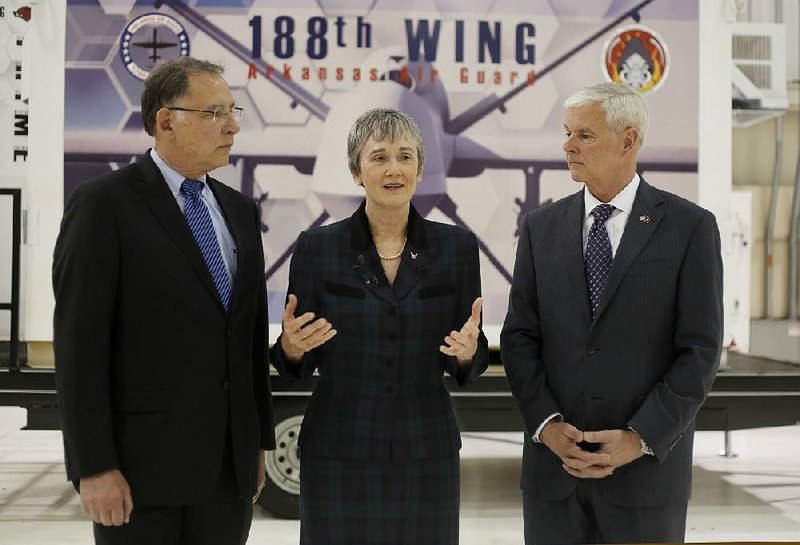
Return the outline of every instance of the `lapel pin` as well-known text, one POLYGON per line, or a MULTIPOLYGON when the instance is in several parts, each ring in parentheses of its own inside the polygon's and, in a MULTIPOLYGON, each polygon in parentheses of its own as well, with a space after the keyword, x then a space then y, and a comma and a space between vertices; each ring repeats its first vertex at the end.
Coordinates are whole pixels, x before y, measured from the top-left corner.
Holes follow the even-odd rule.
POLYGON ((647 215, 642 215, 639 217, 639 221, 645 223, 649 223, 651 222, 651 218, 647 215))
POLYGON ((411 251, 410 253, 412 260, 415 260, 418 256, 419 254, 416 252, 411 251))

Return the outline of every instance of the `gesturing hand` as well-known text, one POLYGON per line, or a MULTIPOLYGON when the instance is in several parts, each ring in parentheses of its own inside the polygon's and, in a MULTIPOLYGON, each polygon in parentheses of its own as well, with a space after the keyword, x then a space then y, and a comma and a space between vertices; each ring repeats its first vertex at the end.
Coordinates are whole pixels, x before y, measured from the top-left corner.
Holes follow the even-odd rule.
POLYGON ((479 328, 480 322, 480 316, 482 305, 482 298, 478 296, 473 303, 470 317, 467 320, 460 331, 452 331, 444 339, 445 345, 440 345, 440 351, 447 355, 456 357, 460 363, 465 363, 471 361, 477 350, 477 343, 480 332, 479 328))
POLYGON ((325 318, 314 319, 316 315, 312 312, 307 312, 298 317, 294 316, 298 303, 298 298, 293 294, 289 294, 282 321, 281 347, 286 358, 293 363, 299 362, 305 353, 323 344, 335 336, 337 332, 325 318))
POLYGON ((125 478, 117 468, 95 475, 80 479, 80 498, 83 511, 95 522, 104 526, 120 526, 128 522, 133 508, 133 504, 129 486, 125 478))

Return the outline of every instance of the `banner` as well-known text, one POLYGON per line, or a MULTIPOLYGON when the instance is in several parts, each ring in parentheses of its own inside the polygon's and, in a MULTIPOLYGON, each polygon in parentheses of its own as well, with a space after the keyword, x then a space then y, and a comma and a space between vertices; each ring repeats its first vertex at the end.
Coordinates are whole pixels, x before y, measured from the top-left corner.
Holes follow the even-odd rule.
POLYGON ((10 179, 5 183, 0 185, 8 185, 12 177, 16 180, 15 185, 22 182, 26 174, 26 163, 28 154, 29 80, 26 76, 28 72, 25 65, 29 60, 25 54, 25 35, 29 29, 33 10, 29 2, 21 1, 0 0, 0 176, 10 179))
POLYGON ((563 151, 563 100, 583 86, 605 80, 624 81, 643 93, 651 111, 650 128, 640 159, 640 170, 650 183, 696 201, 697 196, 698 40, 698 0, 471 0, 467 2, 439 0, 314 0, 221 2, 212 0, 139 2, 121 1, 69 1, 67 15, 65 159, 65 196, 82 180, 132 161, 153 143, 143 131, 139 103, 143 78, 161 60, 182 54, 222 62, 234 97, 246 112, 228 165, 213 175, 256 200, 261 205, 271 321, 280 321, 293 242, 302 230, 349 216, 364 197, 347 170, 345 137, 351 124, 366 108, 396 106, 414 117, 422 129, 426 152, 425 170, 414 203, 430 219, 461 225, 475 232, 480 241, 485 323, 497 327, 504 319, 521 217, 536 207, 581 189, 568 176, 563 151))

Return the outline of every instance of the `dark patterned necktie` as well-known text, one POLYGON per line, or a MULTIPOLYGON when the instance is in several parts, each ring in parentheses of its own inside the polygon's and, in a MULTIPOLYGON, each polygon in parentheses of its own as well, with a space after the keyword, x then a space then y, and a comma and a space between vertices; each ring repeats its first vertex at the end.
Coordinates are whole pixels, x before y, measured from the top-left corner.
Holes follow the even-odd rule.
POLYGON ((200 195, 204 184, 200 181, 187 179, 180 186, 186 197, 184 212, 188 225, 197 243, 226 312, 229 312, 232 291, 216 234, 214 230, 210 214, 200 195))
POLYGON ((597 308, 606 285, 612 268, 613 258, 611 243, 605 223, 616 208, 610 204, 600 204, 593 209, 591 213, 594 217, 594 222, 589 231, 585 259, 585 271, 590 299, 592 320, 594 319, 597 308))

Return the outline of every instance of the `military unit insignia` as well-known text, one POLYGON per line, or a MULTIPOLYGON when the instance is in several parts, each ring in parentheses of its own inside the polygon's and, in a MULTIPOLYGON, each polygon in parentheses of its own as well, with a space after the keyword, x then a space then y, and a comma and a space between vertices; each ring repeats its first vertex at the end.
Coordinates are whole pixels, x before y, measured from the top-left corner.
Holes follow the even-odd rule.
POLYGON ((606 43, 603 55, 603 69, 605 77, 610 81, 625 83, 642 94, 657 90, 666 80, 670 66, 669 54, 666 44, 656 32, 641 25, 627 27, 616 31, 606 43))

